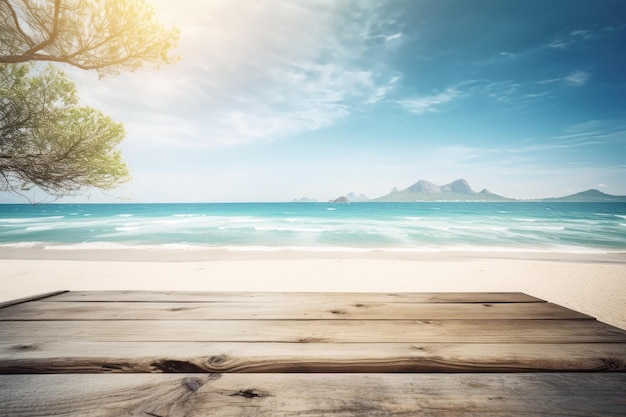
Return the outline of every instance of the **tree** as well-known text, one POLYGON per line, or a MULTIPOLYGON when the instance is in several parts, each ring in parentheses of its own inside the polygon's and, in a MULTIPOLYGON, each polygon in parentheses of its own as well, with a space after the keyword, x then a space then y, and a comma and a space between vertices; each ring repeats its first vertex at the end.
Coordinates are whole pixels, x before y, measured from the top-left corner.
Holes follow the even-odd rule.
POLYGON ((162 63, 170 64, 177 59, 168 55, 178 40, 178 30, 165 28, 157 19, 151 6, 140 0, 0 0, 0 63, 20 63, 36 61, 47 61, 65 63, 82 69, 98 71, 99 75, 116 74, 121 70, 134 71, 147 62, 158 66, 162 63))
POLYGON ((81 69, 98 71, 99 76, 118 74, 122 70, 134 71, 147 63, 157 66, 172 63, 177 59, 168 55, 178 40, 178 29, 167 29, 157 21, 153 9, 142 0, 0 0, 0 191, 20 193, 35 186, 54 196, 73 194, 87 187, 110 189, 129 179, 127 168, 121 159, 120 152, 114 149, 125 136, 123 127, 95 109, 79 106, 75 86, 62 72, 50 66, 43 68, 34 64, 40 60, 67 64, 81 69))
POLYGON ((74 193, 85 187, 109 189, 128 179, 128 172, 119 152, 115 148, 124 138, 125 133, 122 125, 113 121, 107 116, 92 108, 79 106, 74 84, 60 71, 49 65, 39 75, 29 76, 29 65, 0 65, 0 191, 10 191, 18 193, 36 186, 52 195, 60 196, 74 193))

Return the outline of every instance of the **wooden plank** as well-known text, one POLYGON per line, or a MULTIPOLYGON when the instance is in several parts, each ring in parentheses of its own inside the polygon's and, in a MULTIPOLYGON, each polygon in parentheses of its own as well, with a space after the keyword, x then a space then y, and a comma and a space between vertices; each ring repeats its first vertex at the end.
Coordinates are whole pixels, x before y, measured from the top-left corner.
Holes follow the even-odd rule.
POLYGON ((626 374, 565 374, 270 374, 182 374, 174 375, 152 374, 82 375, 22 375, 0 376, 0 416, 20 417, 37 415, 102 417, 128 415, 141 416, 175 416, 198 417, 207 415, 225 417, 243 416, 270 417, 317 416, 448 416, 453 415, 476 416, 544 416, 548 415, 623 416, 626 412, 626 374))
POLYGON ((43 299, 51 297, 68 292, 69 291, 63 290, 64 291, 59 291, 39 294, 27 297, 11 300, 3 302, 0 302, 0 309, 20 304, 29 302, 43 299))
POLYGON ((157 372, 234 372, 238 373, 325 372, 524 372, 550 371, 626 371, 626 347, 622 344, 479 344, 407 343, 308 344, 288 343, 144 342, 100 342, 60 341, 33 344, 32 345, 0 343, 0 373, 78 373, 157 372))
POLYGON ((330 301, 338 300, 352 304, 361 303, 389 303, 398 302, 421 303, 419 302, 434 303, 440 302, 447 303, 466 302, 470 303, 543 302, 543 300, 520 293, 498 292, 434 292, 428 293, 379 293, 355 292, 349 293, 303 292, 284 293, 276 292, 215 292, 163 291, 74 291, 59 295, 49 300, 61 302, 72 301, 121 302, 208 302, 241 301, 273 302, 288 300, 305 302, 322 299, 330 301))
POLYGON ((150 321, 123 320, 119 321, 41 321, 3 322, 0 328, 0 341, 16 344, 29 344, 61 340, 106 341, 213 341, 236 342, 355 343, 377 342, 440 343, 626 343, 626 331, 592 320, 397 320, 391 321, 329 320, 241 320, 236 322, 227 320, 189 321, 172 320, 150 321))
POLYGON ((594 319, 590 316, 550 303, 366 303, 351 304, 337 301, 316 300, 308 303, 286 300, 274 303, 261 302, 181 303, 163 302, 159 303, 151 302, 134 303, 130 302, 31 302, 0 310, 0 321, 5 320, 237 320, 246 319, 265 320, 269 319, 278 320, 310 319, 347 320, 448 319, 594 319))

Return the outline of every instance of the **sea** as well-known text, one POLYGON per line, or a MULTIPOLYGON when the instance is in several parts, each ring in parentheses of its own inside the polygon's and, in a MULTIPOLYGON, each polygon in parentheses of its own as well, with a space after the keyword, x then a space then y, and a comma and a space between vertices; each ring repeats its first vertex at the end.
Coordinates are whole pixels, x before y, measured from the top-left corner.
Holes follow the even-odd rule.
POLYGON ((367 202, 346 204, 326 203, 213 203, 191 204, 0 204, 0 248, 40 248, 53 251, 127 249, 198 250, 216 248, 237 251, 277 251, 286 249, 309 251, 407 251, 426 252, 449 251, 517 251, 591 253, 626 253, 626 203, 502 202, 417 202, 413 203, 367 202))

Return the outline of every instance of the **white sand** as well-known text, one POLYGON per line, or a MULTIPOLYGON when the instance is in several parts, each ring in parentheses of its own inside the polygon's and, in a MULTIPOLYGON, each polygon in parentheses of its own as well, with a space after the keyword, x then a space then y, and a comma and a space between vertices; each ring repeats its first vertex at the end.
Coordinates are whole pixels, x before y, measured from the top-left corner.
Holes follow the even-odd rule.
POLYGON ((234 291, 423 292, 448 292, 505 291, 522 292, 591 315, 604 322, 626 329, 626 254, 600 256, 556 255, 538 257, 531 254, 415 254, 381 253, 350 254, 346 253, 289 253, 283 252, 206 255, 202 254, 180 254, 151 252, 137 255, 106 252, 53 254, 0 250, 0 301, 59 290, 155 290, 234 291))

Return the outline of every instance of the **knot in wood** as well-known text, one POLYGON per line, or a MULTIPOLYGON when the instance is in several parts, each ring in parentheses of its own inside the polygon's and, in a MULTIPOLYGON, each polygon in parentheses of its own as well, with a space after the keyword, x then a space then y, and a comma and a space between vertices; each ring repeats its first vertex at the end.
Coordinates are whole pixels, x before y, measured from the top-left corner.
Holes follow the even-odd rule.
POLYGON ((18 344, 10 347, 10 350, 17 351, 34 351, 38 349, 37 345, 33 344, 18 344))
POLYGON ((337 309, 333 310, 328 311, 333 314, 340 315, 346 314, 346 311, 337 309))
POLYGON ((204 386, 204 382, 198 378, 191 377, 187 377, 182 379, 182 384, 188 391, 193 392, 197 391, 203 384, 204 386))
POLYGON ((210 365, 221 365, 228 361, 229 357, 225 354, 221 354, 219 355, 212 356, 207 359, 207 364, 210 365))

